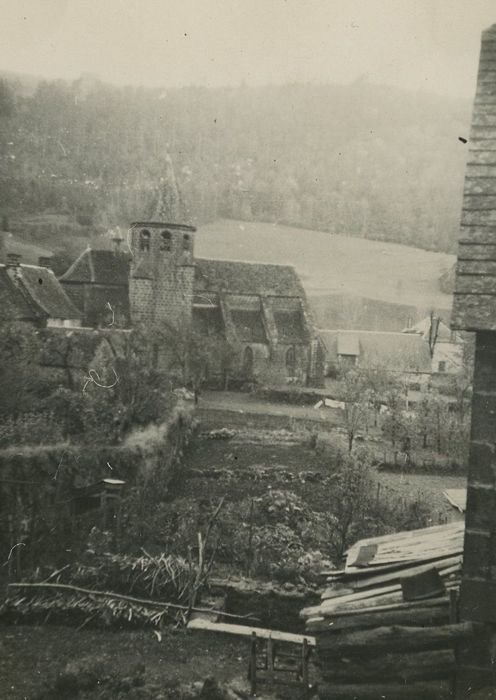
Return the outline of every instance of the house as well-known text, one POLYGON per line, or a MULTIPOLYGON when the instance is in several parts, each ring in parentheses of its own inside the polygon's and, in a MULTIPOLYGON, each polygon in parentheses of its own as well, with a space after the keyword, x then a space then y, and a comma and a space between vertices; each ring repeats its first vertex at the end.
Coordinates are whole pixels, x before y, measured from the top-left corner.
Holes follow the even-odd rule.
POLYGON ((431 359, 428 345, 420 334, 409 334, 394 332, 366 331, 319 330, 319 335, 325 348, 328 375, 339 366, 345 366, 385 371, 392 374, 399 379, 408 383, 412 389, 420 390, 429 383, 431 372, 431 359))
POLYGON ((431 369, 432 373, 441 375, 446 374, 451 376, 459 374, 463 368, 463 353, 464 341, 461 334, 453 331, 440 319, 434 316, 427 316, 415 325, 407 327, 403 332, 409 334, 419 334, 429 346, 431 353, 431 369))
POLYGON ((89 247, 80 255, 59 280, 67 295, 82 312, 83 325, 89 327, 107 327, 111 324, 116 327, 128 327, 130 322, 128 285, 129 279, 129 254, 121 252, 117 243, 114 250, 95 250, 89 247))
MULTIPOLYGON (((311 319, 304 290, 294 268, 290 266, 227 260, 195 259, 194 254, 194 227, 153 221, 132 223, 129 233, 126 252, 86 249, 59 280, 74 305, 81 309, 84 325, 96 328, 121 327, 164 325, 179 329, 190 326, 205 337, 224 338, 233 350, 234 357, 230 371, 233 378, 250 383, 322 385, 324 359, 321 345, 311 319)), ((219 366, 210 368, 212 376, 221 374, 219 366)))
POLYGON ((10 253, 7 257, 7 264, 0 264, 0 318, 3 322, 16 321, 24 322, 37 327, 76 327, 81 325, 82 314, 71 301, 65 293, 52 270, 48 267, 50 259, 40 258, 38 265, 21 264, 19 255, 10 253))

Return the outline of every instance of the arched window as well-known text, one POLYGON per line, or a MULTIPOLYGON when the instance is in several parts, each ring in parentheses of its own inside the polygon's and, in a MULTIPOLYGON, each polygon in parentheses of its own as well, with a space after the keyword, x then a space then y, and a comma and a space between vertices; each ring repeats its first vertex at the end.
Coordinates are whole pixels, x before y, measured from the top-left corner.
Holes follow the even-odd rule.
POLYGON ((151 236, 150 231, 149 231, 145 229, 140 232, 140 250, 144 252, 149 252, 150 250, 150 240, 151 236))
POLYGON ((190 249, 190 238, 189 234, 184 234, 183 237, 183 250, 185 251, 189 251, 190 249))
POLYGON ((165 252, 170 252, 171 248, 171 233, 169 230, 165 230, 161 232, 161 236, 160 251, 165 252))
POLYGON ((295 351, 294 347, 290 347, 286 353, 285 360, 287 375, 290 377, 294 377, 296 373, 296 358, 295 351))
POLYGON ((243 363, 242 372, 244 377, 247 378, 251 377, 253 374, 253 363, 254 365, 253 351, 251 347, 247 346, 244 351, 243 358, 243 363))

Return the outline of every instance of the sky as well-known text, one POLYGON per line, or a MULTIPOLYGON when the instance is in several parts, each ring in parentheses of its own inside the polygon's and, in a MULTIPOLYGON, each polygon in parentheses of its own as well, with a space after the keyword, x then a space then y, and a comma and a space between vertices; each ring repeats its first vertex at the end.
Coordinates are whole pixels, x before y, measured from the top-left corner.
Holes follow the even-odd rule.
POLYGON ((472 98, 475 86, 481 31, 496 22, 496 0, 0 0, 0 70, 53 78, 74 79, 85 73, 93 74, 106 82, 117 84, 173 87, 187 85, 221 86, 226 85, 307 82, 347 84, 357 79, 447 95, 472 98))

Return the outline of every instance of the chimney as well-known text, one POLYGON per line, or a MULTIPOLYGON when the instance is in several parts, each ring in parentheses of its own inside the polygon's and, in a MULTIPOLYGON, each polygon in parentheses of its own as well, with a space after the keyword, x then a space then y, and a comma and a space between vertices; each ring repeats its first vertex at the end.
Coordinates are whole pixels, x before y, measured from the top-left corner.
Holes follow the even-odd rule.
POLYGON ((23 257, 21 255, 14 253, 8 253, 7 256, 7 267, 16 268, 20 266, 21 257, 23 257))
POLYGON ((38 259, 38 264, 40 267, 44 267, 50 269, 51 269, 51 257, 47 256, 40 256, 38 259))

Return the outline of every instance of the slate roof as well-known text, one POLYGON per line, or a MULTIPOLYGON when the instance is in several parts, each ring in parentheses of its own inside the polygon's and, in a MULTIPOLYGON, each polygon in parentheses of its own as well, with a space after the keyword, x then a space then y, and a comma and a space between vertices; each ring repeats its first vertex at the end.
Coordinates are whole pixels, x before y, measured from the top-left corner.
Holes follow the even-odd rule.
POLYGON ((6 266, 0 264, 0 318, 4 321, 16 321, 23 320, 36 322, 43 316, 34 304, 23 290, 13 283, 8 274, 6 266))
MULTIPOLYGON (((404 329, 403 333, 419 333, 426 340, 428 341, 431 322, 431 318, 427 316, 415 325, 404 329)), ((452 333, 449 327, 441 320, 440 320, 438 328, 436 342, 450 342, 452 339, 452 333)))
POLYGON ((320 330, 318 332, 327 350, 327 356, 329 360, 336 360, 340 354, 347 355, 356 355, 358 366, 386 370, 394 372, 410 372, 431 373, 431 359, 428 344, 419 334, 409 334, 393 332, 358 331, 320 330))
POLYGON ((74 320, 80 319, 82 314, 68 298, 52 270, 42 267, 31 265, 20 265, 14 270, 0 265, 0 276, 2 311, 3 318, 37 320, 46 318, 74 320))
POLYGON ((19 281, 23 286, 31 298, 42 311, 50 318, 69 319, 77 319, 81 318, 82 314, 68 298, 52 270, 45 267, 32 266, 28 265, 21 265, 20 270, 19 281))
POLYGON ((468 158, 466 167, 453 308, 452 328, 471 331, 496 330, 496 23, 482 34, 482 39, 477 86, 473 109, 468 158))
POLYGON ((66 283, 93 283, 111 286, 112 285, 127 286, 129 274, 129 258, 128 254, 111 250, 95 250, 88 247, 60 278, 60 281, 66 283))
POLYGON ((267 339, 262 319, 261 310, 248 310, 230 309, 231 319, 235 329, 238 340, 242 342, 263 343, 267 343, 267 339))
POLYGON ((295 344, 308 342, 309 338, 309 334, 302 316, 301 309, 295 310, 280 310, 274 311, 274 318, 278 334, 278 342, 285 344, 295 344))
POLYGON ((228 291, 233 294, 258 295, 269 295, 295 297, 305 297, 304 292, 298 276, 293 266, 225 260, 215 260, 195 258, 195 289, 203 289, 211 291, 228 291))

